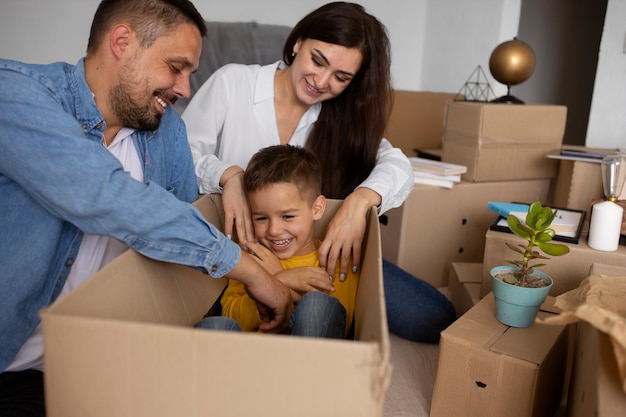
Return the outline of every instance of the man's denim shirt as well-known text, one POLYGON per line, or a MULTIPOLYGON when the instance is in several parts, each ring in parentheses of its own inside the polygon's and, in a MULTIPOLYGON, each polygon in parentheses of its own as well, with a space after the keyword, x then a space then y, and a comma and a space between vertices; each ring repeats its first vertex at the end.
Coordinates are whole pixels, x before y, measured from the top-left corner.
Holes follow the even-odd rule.
POLYGON ((5 369, 39 322, 38 311, 56 299, 65 282, 84 233, 112 236, 148 257, 204 269, 213 277, 223 276, 235 266, 241 255, 240 249, 205 221, 200 212, 188 203, 198 198, 198 189, 184 124, 174 109, 168 108, 157 131, 138 131, 133 134, 133 140, 143 164, 145 181, 141 183, 132 179, 114 156, 101 145, 105 124, 85 79, 84 62, 82 58, 75 66, 64 63, 33 65, 0 59, 0 217, 0 372, 5 369))

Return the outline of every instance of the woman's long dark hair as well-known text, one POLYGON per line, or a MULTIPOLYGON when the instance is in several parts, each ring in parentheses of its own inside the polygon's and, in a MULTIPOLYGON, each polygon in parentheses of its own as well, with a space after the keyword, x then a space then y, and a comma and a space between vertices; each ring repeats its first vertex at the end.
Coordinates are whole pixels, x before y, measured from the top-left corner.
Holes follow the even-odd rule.
POLYGON ((390 79, 390 47, 386 27, 377 19, 366 12, 359 4, 344 2, 332 2, 317 9, 298 22, 286 40, 283 51, 283 59, 288 66, 293 62, 293 47, 298 40, 312 39, 349 48, 356 48, 363 54, 361 67, 347 88, 338 96, 323 103, 321 112, 307 140, 306 148, 312 151, 319 159, 323 175, 322 193, 329 198, 344 198, 365 180, 375 166, 377 152, 385 130, 392 104, 392 91, 390 79))

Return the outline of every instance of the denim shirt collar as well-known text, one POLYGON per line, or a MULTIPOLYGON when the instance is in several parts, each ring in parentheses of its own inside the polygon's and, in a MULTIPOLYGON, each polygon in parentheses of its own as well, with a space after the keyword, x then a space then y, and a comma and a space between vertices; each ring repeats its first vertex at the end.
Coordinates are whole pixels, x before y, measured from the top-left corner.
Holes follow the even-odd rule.
POLYGON ((68 84, 75 101, 74 106, 75 118, 79 121, 85 133, 95 128, 104 130, 105 125, 104 118, 97 106, 95 102, 94 96, 86 80, 84 58, 81 58, 75 66, 68 72, 68 84))

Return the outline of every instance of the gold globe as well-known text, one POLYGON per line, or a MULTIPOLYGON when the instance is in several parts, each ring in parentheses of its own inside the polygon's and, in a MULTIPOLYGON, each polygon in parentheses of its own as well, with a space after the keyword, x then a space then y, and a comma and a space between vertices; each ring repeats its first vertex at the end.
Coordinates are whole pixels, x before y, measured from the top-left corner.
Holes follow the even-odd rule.
POLYGON ((498 81, 509 86, 519 84, 527 80, 533 73, 535 66, 535 54, 531 47, 526 43, 517 39, 504 42, 498 45, 493 51, 490 57, 489 64, 490 71, 493 77, 498 81))

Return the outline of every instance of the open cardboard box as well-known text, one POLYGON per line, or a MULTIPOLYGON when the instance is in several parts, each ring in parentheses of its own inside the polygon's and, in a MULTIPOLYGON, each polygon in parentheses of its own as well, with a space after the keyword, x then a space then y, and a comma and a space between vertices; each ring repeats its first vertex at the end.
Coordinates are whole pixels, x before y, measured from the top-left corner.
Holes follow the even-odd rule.
POLYGON ((593 263, 590 269, 588 279, 577 288, 570 293, 556 298, 566 310, 567 317, 554 317, 550 319, 571 322, 574 317, 578 320, 578 329, 572 377, 568 398, 568 417, 604 417, 623 416, 626 409, 626 379, 623 372, 626 367, 624 359, 624 313, 622 308, 625 288, 626 266, 597 263, 593 263))
MULTIPOLYGON (((130 249, 63 299, 42 311, 46 361, 45 384, 48 417, 183 416, 240 416, 249 415, 282 416, 381 416, 386 391, 390 381, 389 342, 383 292, 380 237, 378 219, 373 208, 369 215, 355 314, 355 340, 333 340, 262 334, 209 331, 191 328, 208 310, 226 285, 226 279, 212 279, 207 275, 184 266, 151 260, 130 249)), ((210 222, 220 227, 224 224, 220 196, 208 195, 194 203, 210 222)), ((324 218, 317 225, 316 235, 321 237, 340 202, 330 200, 324 218)))

